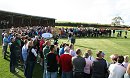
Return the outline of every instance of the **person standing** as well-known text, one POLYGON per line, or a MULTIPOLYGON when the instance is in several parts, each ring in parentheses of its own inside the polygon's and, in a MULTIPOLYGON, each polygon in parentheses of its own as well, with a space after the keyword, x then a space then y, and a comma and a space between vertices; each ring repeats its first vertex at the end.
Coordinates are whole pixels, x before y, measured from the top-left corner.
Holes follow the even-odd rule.
POLYGON ((102 53, 104 52, 100 51, 98 52, 97 52, 96 56, 97 54, 97 58, 93 61, 92 68, 92 78, 105 78, 107 71, 107 64, 105 58, 104 60, 102 55, 104 55, 102 53))
POLYGON ((86 62, 84 58, 82 57, 82 53, 80 49, 77 49, 76 52, 77 56, 73 57, 72 60, 73 70, 74 72, 73 77, 76 78, 84 78, 84 68, 86 64, 86 62))
POLYGON ((59 49, 59 55, 65 54, 64 53, 64 48, 66 47, 66 43, 63 43, 62 47, 59 49))
POLYGON ((51 44, 49 40, 45 42, 46 44, 44 48, 43 49, 44 60, 43 64, 44 62, 43 67, 44 65, 43 69, 44 68, 43 78, 48 78, 47 75, 47 55, 50 51, 50 46, 51 44))
POLYGON ((68 47, 70 47, 70 52, 69 53, 72 57, 76 56, 76 52, 74 50, 74 45, 72 44, 68 47))
POLYGON ((8 46, 9 41, 8 38, 8 34, 6 33, 4 34, 3 43, 3 55, 4 59, 6 59, 6 55, 8 46))
POLYGON ((37 54, 33 46, 34 46, 33 43, 33 41, 29 41, 28 44, 28 49, 27 53, 28 51, 27 62, 26 66, 27 68, 27 73, 26 78, 32 78, 33 72, 34 67, 35 65, 37 54))
POLYGON ((73 69, 71 58, 72 60, 72 56, 70 55, 69 54, 70 49, 69 46, 66 46, 64 50, 65 50, 65 53, 60 56, 60 63, 62 70, 62 78, 72 78, 73 74, 72 73, 72 67, 73 69))
POLYGON ((73 35, 70 41, 72 42, 70 43, 74 45, 76 41, 75 37, 73 35))
POLYGON ((92 65, 92 61, 88 59, 89 55, 88 53, 85 53, 85 57, 86 65, 84 69, 84 78, 91 78, 91 73, 92 65))
POLYGON ((22 48, 22 56, 24 63, 24 74, 26 78, 27 69, 26 66, 27 57, 28 53, 27 54, 28 46, 27 45, 28 41, 26 40, 24 40, 24 46, 22 48))
POLYGON ((40 56, 41 60, 40 65, 43 65, 43 57, 44 59, 43 52, 43 46, 45 42, 44 38, 42 36, 41 39, 39 43, 40 43, 40 56))
POLYGON ((88 50, 87 52, 89 55, 88 59, 92 61, 93 62, 95 60, 93 56, 91 55, 93 54, 91 50, 88 50))
POLYGON ((10 72, 14 73, 17 72, 19 72, 15 70, 16 64, 16 54, 15 53, 17 48, 15 46, 15 42, 14 44, 15 39, 13 38, 11 38, 10 53, 11 51, 10 58, 10 72))
POLYGON ((55 46, 53 45, 50 46, 50 51, 47 55, 47 59, 46 57, 47 61, 47 74, 48 78, 57 78, 58 68, 59 59, 58 55, 54 53, 55 51, 55 46))
POLYGON ((110 65, 109 70, 110 73, 108 78, 122 78, 124 76, 126 69, 122 63, 123 63, 124 59, 124 57, 122 56, 118 56, 117 61, 117 63, 113 64, 110 65))

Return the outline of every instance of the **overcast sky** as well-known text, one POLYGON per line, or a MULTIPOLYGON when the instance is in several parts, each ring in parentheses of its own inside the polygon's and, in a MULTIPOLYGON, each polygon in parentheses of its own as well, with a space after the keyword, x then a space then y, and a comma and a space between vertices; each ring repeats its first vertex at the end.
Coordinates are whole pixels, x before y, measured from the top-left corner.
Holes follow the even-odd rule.
POLYGON ((116 16, 121 16, 123 18, 126 25, 130 25, 130 1, 128 0, 0 0, 0 10, 10 11, 15 12, 27 14, 39 16, 55 18, 58 20, 56 21, 68 21, 79 22, 96 23, 109 24, 111 23, 111 19, 116 16))

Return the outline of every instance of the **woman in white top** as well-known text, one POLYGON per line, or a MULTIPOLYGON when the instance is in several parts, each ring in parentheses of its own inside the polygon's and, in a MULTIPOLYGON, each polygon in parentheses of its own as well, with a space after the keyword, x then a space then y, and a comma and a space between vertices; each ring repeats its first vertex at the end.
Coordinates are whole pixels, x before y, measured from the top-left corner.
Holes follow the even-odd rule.
POLYGON ((88 59, 89 55, 88 53, 85 53, 85 57, 86 65, 84 68, 84 78, 91 78, 91 71, 92 65, 92 61, 88 59))
POLYGON ((110 65, 109 70, 110 73, 108 78, 123 78, 124 75, 126 70, 122 63, 124 61, 124 57, 122 56, 118 56, 117 61, 117 63, 113 64, 110 65))
POLYGON ((76 56, 76 52, 74 50, 74 45, 72 44, 68 47, 70 47, 70 53, 69 53, 72 57, 76 56))
POLYGON ((126 69, 129 63, 129 56, 127 55, 124 56, 124 60, 123 64, 126 69))

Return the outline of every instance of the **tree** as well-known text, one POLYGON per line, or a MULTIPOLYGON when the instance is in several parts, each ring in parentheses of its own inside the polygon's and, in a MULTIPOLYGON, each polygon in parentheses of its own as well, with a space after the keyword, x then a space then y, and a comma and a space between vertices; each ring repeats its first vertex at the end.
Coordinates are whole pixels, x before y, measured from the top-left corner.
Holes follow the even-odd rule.
POLYGON ((112 25, 115 26, 120 26, 122 22, 123 24, 124 22, 124 20, 119 16, 115 17, 112 19, 112 25))

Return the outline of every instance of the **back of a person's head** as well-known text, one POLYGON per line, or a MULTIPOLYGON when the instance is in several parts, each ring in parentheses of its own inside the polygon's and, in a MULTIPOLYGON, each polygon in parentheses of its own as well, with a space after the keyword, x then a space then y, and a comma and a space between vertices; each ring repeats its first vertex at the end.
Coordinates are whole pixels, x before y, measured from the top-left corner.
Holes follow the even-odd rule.
POLYGON ((125 55, 124 57, 124 61, 127 62, 129 61, 129 55, 125 55))
POLYGON ((92 55, 92 51, 91 50, 87 50, 87 53, 90 55, 92 55))
POLYGON ((50 50, 53 51, 55 47, 54 45, 50 45, 50 50))
POLYGON ((65 47, 66 45, 66 43, 63 43, 62 47, 65 47))
POLYGON ((84 58, 88 58, 89 56, 88 52, 87 54, 86 52, 84 58))
POLYGON ((117 62, 118 54, 112 54, 110 57, 113 61, 117 62))
POLYGON ((26 38, 24 41, 24 44, 27 44, 28 42, 28 40, 26 38))
POLYGON ((48 39, 46 42, 47 47, 48 46, 52 45, 51 44, 51 43, 48 39))
POLYGON ((67 45, 64 49, 64 51, 69 53, 70 47, 68 46, 67 45))
POLYGON ((6 33, 5 32, 4 37, 7 37, 9 35, 6 33))
POLYGON ((73 48, 73 44, 70 44, 69 48, 70 47, 71 50, 73 48))
POLYGON ((28 47, 32 47, 33 45, 33 40, 29 40, 31 41, 28 41, 27 45, 28 47))
POLYGON ((103 51, 99 51, 96 53, 97 57, 100 57, 102 52, 103 51))
POLYGON ((66 46, 69 46, 69 44, 66 44, 66 46))
POLYGON ((79 49, 76 49, 76 53, 78 56, 81 52, 81 49, 77 48, 79 49))
POLYGON ((122 56, 118 56, 117 61, 119 63, 123 63, 124 59, 125 58, 121 55, 122 56))
POLYGON ((14 42, 14 38, 12 36, 11 41, 12 42, 14 42))

